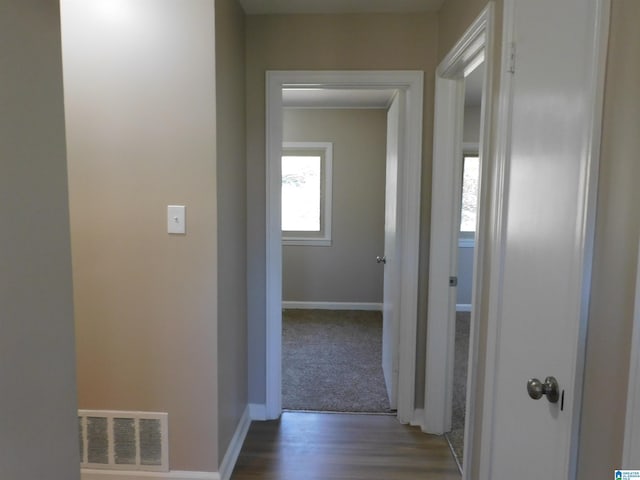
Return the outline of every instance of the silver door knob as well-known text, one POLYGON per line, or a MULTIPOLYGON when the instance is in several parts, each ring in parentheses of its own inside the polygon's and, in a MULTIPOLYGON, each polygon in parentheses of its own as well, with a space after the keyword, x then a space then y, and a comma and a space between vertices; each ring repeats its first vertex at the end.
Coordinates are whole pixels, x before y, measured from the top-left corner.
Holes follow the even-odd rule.
POLYGON ((557 403, 559 399, 559 385, 554 376, 546 377, 544 384, 539 379, 535 378, 529 379, 527 382, 527 391, 530 397, 535 400, 540 399, 543 395, 547 395, 547 400, 551 403, 557 403))
POLYGON ((376 262, 380 264, 380 263, 385 264, 386 264, 386 256, 381 256, 383 257, 377 256, 376 258, 376 262))

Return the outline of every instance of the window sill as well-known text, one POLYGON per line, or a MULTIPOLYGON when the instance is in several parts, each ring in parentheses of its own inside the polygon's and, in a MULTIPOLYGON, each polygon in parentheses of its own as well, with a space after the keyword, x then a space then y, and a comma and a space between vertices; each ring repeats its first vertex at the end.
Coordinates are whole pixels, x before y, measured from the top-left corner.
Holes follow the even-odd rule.
POLYGON ((282 246, 332 246, 332 239, 310 238, 282 238, 282 246))

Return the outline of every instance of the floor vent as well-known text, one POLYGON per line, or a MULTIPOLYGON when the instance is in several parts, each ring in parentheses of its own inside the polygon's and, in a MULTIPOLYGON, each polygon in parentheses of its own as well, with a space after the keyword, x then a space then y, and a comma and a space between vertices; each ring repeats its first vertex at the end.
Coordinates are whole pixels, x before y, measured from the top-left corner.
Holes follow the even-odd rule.
POLYGON ((86 468, 156 471, 168 472, 168 418, 166 413, 89 410, 79 410, 78 414, 80 445, 81 467, 86 468))

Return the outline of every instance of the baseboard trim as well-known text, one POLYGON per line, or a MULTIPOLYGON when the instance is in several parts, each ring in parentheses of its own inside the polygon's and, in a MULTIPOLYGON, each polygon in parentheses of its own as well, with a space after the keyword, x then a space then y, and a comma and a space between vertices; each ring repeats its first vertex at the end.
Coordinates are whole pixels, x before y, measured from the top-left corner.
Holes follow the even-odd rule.
POLYGON ((221 480, 220 475, 216 472, 173 471, 165 472, 156 472, 113 470, 85 469, 81 469, 81 480, 136 480, 145 479, 168 480, 221 480))
POLYGON ((237 460, 243 445, 251 423, 250 412, 250 408, 248 404, 245 409, 224 456, 219 468, 219 478, 222 480, 229 480, 231 476, 237 460))
POLYGON ((249 415, 251 420, 256 421, 267 421, 266 404, 249 404, 249 415))
POLYGON ((412 421, 411 419, 410 424, 411 426, 420 427, 422 431, 423 430, 424 424, 424 409, 422 408, 416 408, 414 411, 412 421))
POLYGON ((456 311, 459 312, 471 312, 472 310, 472 305, 470 304, 456 304, 456 311))
POLYGON ((382 311, 383 306, 382 303, 345 302, 313 302, 291 301, 283 301, 281 306, 285 309, 312 309, 335 310, 353 310, 376 311, 382 311))

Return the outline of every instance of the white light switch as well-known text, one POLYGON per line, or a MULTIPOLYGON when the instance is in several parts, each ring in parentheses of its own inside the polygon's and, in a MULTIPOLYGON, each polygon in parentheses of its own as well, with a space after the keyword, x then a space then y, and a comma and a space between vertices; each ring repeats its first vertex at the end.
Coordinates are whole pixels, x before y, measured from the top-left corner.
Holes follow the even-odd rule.
POLYGON ((167 230, 169 234, 186 234, 186 224, 185 205, 169 205, 167 208, 168 217, 167 230))

